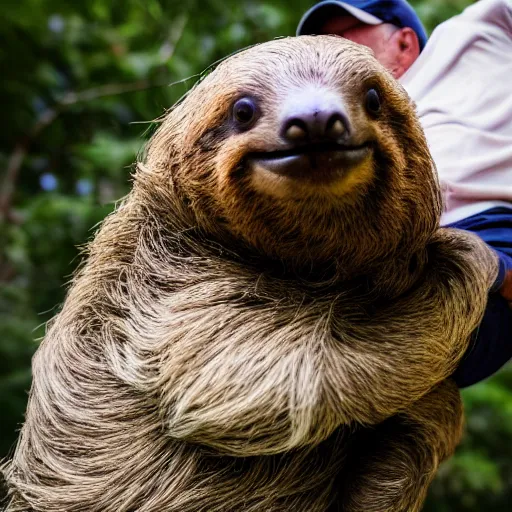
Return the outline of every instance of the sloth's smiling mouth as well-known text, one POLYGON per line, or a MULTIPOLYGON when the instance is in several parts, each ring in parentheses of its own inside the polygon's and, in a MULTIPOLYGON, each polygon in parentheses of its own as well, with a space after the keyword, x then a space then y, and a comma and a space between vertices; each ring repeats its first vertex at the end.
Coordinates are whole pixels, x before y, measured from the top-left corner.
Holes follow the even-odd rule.
POLYGON ((372 146, 370 142, 359 145, 346 145, 332 142, 307 144, 290 149, 267 152, 250 153, 246 159, 253 169, 258 169, 272 173, 276 175, 299 180, 305 180, 312 183, 320 183, 325 184, 342 178, 352 169, 363 163, 372 152, 372 146))

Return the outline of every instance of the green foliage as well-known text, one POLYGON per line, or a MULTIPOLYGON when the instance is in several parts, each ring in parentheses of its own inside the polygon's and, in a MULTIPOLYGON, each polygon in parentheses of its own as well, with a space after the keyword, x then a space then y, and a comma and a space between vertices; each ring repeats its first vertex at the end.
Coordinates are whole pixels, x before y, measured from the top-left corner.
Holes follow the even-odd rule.
MULTIPOLYGON (((94 0, 70 2, 63 0, 3 0, 0 21, 0 89, 4 129, 0 133, 0 169, 6 169, 0 185, 0 206, 4 212, 0 222, 0 405, 4 421, 0 422, 0 457, 6 454, 15 441, 17 425, 22 421, 30 379, 30 359, 44 330, 44 324, 54 315, 65 296, 65 286, 81 258, 79 249, 93 234, 95 225, 112 209, 115 201, 128 191, 131 165, 158 118, 191 87, 199 74, 213 62, 245 46, 284 35, 293 35, 301 14, 313 4, 313 0, 182 0, 94 0)), ((512 373, 510 369, 464 392, 468 417, 466 437, 456 456, 443 466, 432 490, 426 510, 439 512, 491 510, 495 512, 508 510, 512 491, 512 373)), ((419 0, 413 2, 429 31, 442 21, 460 12, 471 0, 419 0)))

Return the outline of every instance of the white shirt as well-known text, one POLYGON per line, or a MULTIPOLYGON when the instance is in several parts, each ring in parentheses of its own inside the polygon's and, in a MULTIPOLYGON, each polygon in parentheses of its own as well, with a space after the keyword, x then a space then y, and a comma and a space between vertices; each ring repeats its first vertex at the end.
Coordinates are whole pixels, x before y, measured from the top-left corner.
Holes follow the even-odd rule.
POLYGON ((462 13, 437 27, 419 57, 400 80, 414 101, 439 173, 445 204, 442 224, 448 224, 496 206, 512 206, 512 0, 480 0, 462 13))

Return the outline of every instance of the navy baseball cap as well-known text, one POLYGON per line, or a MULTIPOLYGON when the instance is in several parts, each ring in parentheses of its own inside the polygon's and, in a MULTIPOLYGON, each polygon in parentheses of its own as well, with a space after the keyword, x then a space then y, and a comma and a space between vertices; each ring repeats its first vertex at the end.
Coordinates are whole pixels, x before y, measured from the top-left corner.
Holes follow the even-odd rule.
POLYGON ((320 29, 326 21, 336 16, 350 15, 367 24, 374 25, 389 23, 401 28, 409 27, 417 34, 421 51, 424 47, 428 38, 425 30, 418 16, 406 0, 349 0, 345 1, 325 0, 318 3, 306 12, 300 21, 297 30, 296 35, 318 34, 320 29))

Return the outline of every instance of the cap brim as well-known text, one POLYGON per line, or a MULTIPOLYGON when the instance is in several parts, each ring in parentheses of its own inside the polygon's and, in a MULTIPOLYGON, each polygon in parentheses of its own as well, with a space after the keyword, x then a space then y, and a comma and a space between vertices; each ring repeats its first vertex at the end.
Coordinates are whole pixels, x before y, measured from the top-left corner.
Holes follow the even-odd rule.
POLYGON ((296 33, 297 36, 301 35, 318 34, 320 29, 325 22, 332 18, 333 13, 352 16, 364 23, 371 25, 378 25, 384 23, 380 19, 358 8, 340 1, 325 1, 314 6, 306 12, 300 21, 296 33))

